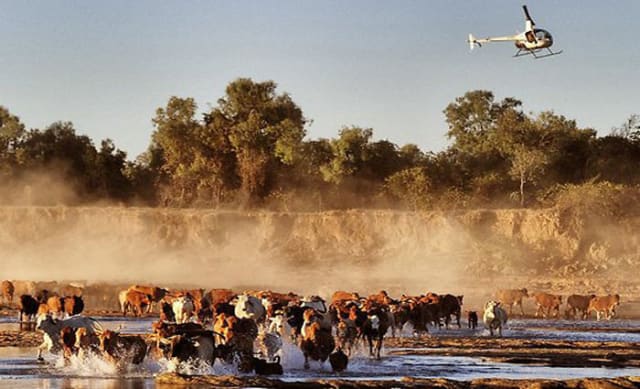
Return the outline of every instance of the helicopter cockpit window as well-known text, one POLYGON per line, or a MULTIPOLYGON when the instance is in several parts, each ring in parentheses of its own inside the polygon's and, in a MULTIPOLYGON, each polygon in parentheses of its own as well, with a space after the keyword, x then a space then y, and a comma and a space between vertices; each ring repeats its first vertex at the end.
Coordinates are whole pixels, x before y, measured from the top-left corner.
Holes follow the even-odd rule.
POLYGON ((536 30, 535 33, 535 37, 539 40, 550 40, 551 38, 551 34, 545 30, 536 30))
POLYGON ((526 38, 528 42, 532 43, 536 41, 536 39, 533 32, 531 31, 527 31, 525 34, 526 38))

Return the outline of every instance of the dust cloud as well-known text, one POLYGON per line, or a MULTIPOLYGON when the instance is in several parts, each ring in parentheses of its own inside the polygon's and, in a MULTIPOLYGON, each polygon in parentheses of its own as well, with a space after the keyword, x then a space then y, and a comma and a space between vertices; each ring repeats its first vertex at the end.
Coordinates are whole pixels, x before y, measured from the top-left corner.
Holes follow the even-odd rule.
POLYGON ((439 212, 405 212, 382 210, 356 210, 321 212, 240 212, 193 209, 142 208, 101 205, 70 206, 77 196, 60 177, 34 174, 24 178, 18 190, 1 189, 0 195, 10 206, 0 207, 0 257, 2 261, 1 279, 44 281, 74 281, 86 284, 105 283, 121 285, 140 283, 172 287, 267 289, 328 296, 335 290, 357 291, 364 295, 384 289, 393 295, 434 292, 490 296, 496 288, 525 287, 557 292, 592 293, 622 292, 631 295, 640 295, 637 283, 629 277, 640 264, 640 239, 635 232, 640 228, 640 220, 634 219, 611 222, 568 219, 553 209, 525 210, 482 210, 439 212))

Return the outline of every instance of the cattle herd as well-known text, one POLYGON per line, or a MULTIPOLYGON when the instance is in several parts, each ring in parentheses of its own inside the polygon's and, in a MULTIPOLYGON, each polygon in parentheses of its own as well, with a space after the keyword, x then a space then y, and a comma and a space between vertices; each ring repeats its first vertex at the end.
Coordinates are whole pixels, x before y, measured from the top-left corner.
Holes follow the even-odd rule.
MULTIPOLYGON (((417 296, 404 295, 393 299, 385 290, 364 298, 355 292, 335 291, 328 302, 320 296, 308 296, 270 291, 244 291, 239 293, 230 289, 211 289, 172 290, 148 285, 133 285, 117 293, 121 314, 125 316, 157 315, 158 320, 151 325, 152 336, 125 335, 102 327, 99 322, 82 314, 84 309, 83 288, 78 285, 68 285, 55 292, 42 288, 32 294, 22 293, 17 300, 20 322, 36 322, 36 329, 44 333, 44 342, 38 349, 38 358, 42 359, 42 352, 61 353, 67 361, 75 355, 82 358, 90 353, 96 354, 120 368, 141 363, 148 356, 173 360, 176 364, 197 362, 212 365, 216 359, 226 364, 234 364, 241 373, 254 371, 258 374, 283 374, 280 359, 284 342, 295 344, 305 357, 304 367, 309 368, 311 360, 323 363, 328 360, 333 370, 339 372, 345 370, 357 344, 363 342, 371 357, 379 359, 385 336, 389 333, 394 337, 409 323, 415 336, 428 333, 430 328, 449 328, 452 322, 461 327, 463 296, 429 293, 417 296)), ((532 297, 537 308, 535 316, 559 317, 563 297, 543 292, 530 293, 525 289, 497 290, 494 299, 487 302, 482 313, 484 325, 493 337, 495 331, 502 336, 502 328, 516 306, 524 316, 523 299, 532 297)), ((592 311, 598 318, 612 319, 620 300, 619 296, 571 295, 566 300, 565 317, 587 319, 592 311)), ((13 305, 16 288, 12 282, 5 280, 2 284, 2 297, 5 304, 13 305)), ((468 328, 476 329, 478 321, 478 312, 466 311, 468 328)))

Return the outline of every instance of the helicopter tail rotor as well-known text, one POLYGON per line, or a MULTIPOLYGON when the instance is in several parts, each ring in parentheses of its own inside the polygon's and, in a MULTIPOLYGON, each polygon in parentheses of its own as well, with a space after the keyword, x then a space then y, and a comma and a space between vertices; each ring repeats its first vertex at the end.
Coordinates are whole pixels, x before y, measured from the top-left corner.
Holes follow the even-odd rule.
POLYGON ((478 45, 479 48, 481 45, 471 33, 468 36, 468 41, 470 48, 470 50, 473 50, 475 47, 475 45, 478 45))

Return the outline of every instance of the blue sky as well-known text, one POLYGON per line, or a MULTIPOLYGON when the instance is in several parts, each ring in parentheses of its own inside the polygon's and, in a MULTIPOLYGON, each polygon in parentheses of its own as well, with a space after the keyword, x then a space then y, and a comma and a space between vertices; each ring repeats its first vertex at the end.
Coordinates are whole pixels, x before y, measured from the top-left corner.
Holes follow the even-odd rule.
POLYGON ((288 92, 313 122, 308 129, 308 138, 334 137, 344 124, 374 128, 375 139, 387 139, 398 144, 415 143, 425 150, 442 151, 448 144, 443 109, 457 97, 472 89, 489 89, 499 98, 513 96, 521 99, 527 112, 551 109, 603 134, 633 113, 640 113, 640 49, 637 17, 640 13, 640 0, 623 0, 612 2, 585 0, 528 2, 529 9, 538 27, 550 30, 555 38, 554 49, 565 49, 562 55, 541 60, 510 58, 516 49, 509 43, 495 43, 470 52, 465 37, 472 31, 477 37, 510 34, 523 30, 522 2, 489 0, 459 1, 153 1, 0 1, 2 48, 0 59, 0 103, 19 116, 28 128, 42 128, 57 120, 72 121, 79 132, 91 136, 97 144, 108 136, 132 158, 146 149, 153 129, 151 122, 155 109, 165 104, 170 96, 194 97, 204 111, 224 94, 226 84, 238 77, 277 81, 280 91, 288 92))

